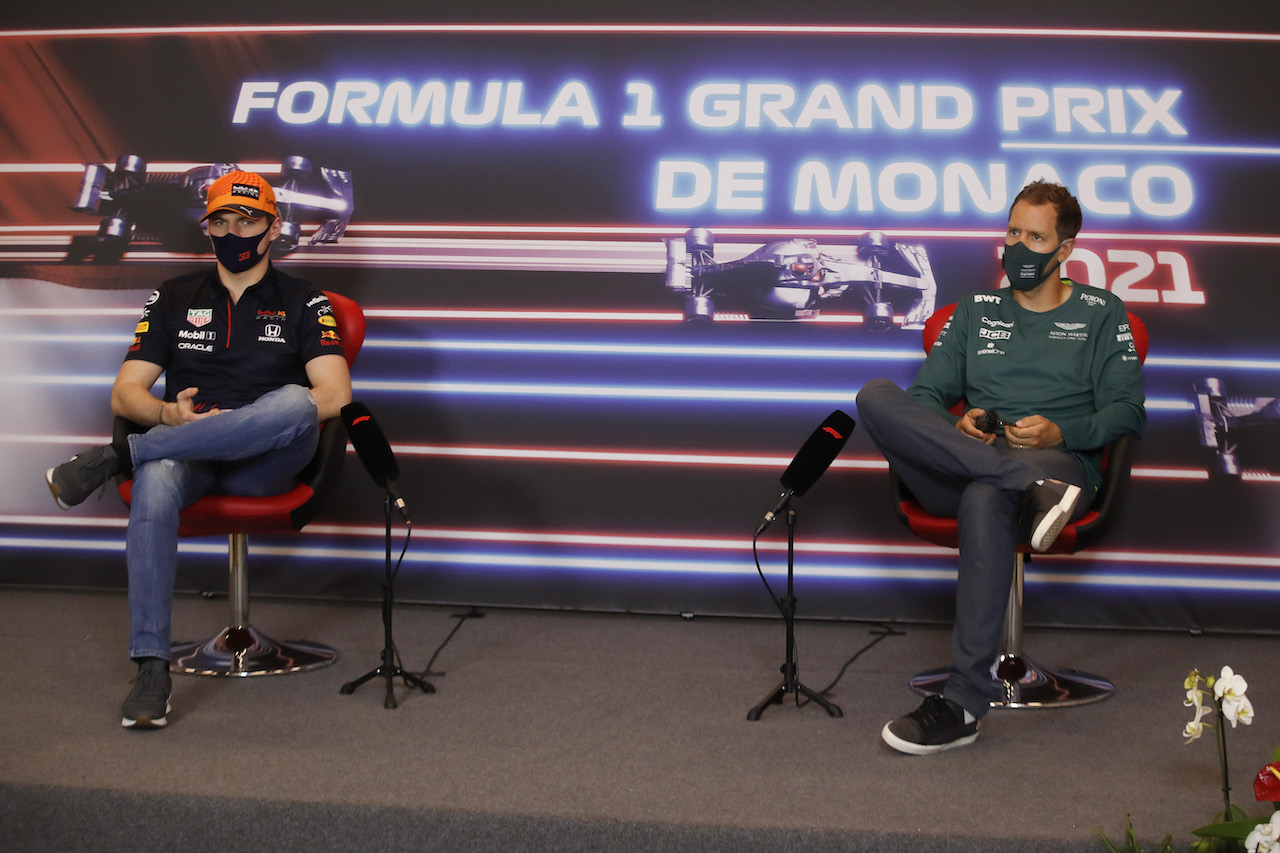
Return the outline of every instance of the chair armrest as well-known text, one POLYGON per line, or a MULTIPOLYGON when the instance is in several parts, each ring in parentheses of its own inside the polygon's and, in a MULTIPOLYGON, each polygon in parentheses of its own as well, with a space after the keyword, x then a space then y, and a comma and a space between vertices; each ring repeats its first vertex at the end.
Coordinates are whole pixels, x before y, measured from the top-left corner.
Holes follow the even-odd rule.
POLYGON ((1077 548, 1086 548, 1101 540, 1115 524, 1123 508, 1129 485, 1133 457, 1137 441, 1134 435, 1124 435, 1108 446, 1104 460, 1103 482, 1093 504, 1090 508, 1090 515, 1095 516, 1090 522, 1076 525, 1077 548))
POLYGON ((346 455, 347 435, 341 418, 332 418, 321 423, 316 454, 297 476, 298 482, 311 488, 313 496, 291 512, 291 520, 296 529, 300 529, 320 514, 332 493, 336 491, 340 480, 346 455))

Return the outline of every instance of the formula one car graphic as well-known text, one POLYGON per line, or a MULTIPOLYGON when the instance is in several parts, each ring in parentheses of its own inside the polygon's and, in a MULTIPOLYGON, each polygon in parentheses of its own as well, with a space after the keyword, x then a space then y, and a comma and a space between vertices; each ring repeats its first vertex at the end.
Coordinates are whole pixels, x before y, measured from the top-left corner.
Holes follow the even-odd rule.
POLYGON ((1195 401, 1199 420, 1201 445, 1214 451, 1214 463, 1210 473, 1224 477, 1239 477, 1245 469, 1280 471, 1280 398, 1260 396, 1228 396, 1220 379, 1206 378, 1195 383, 1195 401))
POLYGON ((819 316, 819 302, 854 293, 865 302, 866 324, 875 332, 894 328, 896 312, 904 315, 903 329, 920 329, 935 307, 937 288, 924 247, 892 241, 880 232, 864 232, 850 258, 839 258, 821 251, 814 239, 796 238, 771 242, 737 260, 720 263, 714 261, 714 236, 705 228, 693 228, 682 238, 667 238, 667 287, 685 295, 685 320, 713 320, 717 309, 744 312, 754 319, 801 319, 819 316))
MULTIPOLYGON (((199 219, 205 215, 207 187, 220 177, 241 167, 234 163, 203 164, 183 172, 148 173, 146 161, 136 155, 124 155, 110 168, 104 164, 87 164, 73 210, 102 218, 96 235, 73 238, 68 261, 117 262, 132 243, 155 244, 168 251, 198 253, 210 251, 199 219)), ((292 156, 282 159, 279 180, 272 182, 283 227, 275 247, 280 254, 294 251, 301 238, 301 221, 320 218, 321 222, 308 244, 335 243, 343 235, 354 210, 351 172, 324 167, 316 168, 306 157, 292 156)))

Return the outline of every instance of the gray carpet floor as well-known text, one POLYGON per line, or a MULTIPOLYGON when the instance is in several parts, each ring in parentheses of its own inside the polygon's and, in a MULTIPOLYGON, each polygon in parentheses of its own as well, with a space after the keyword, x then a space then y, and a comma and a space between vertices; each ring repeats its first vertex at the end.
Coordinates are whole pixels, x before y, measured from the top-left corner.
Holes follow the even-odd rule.
MULTIPOLYGON (((0 671, 5 688, 0 765, 0 850, 117 849, 138 832, 147 846, 181 842, 186 849, 416 850, 429 843, 449 849, 909 850, 1102 850, 1095 831, 1120 839, 1130 816, 1141 840, 1172 834, 1180 850, 1221 805, 1218 758, 1211 738, 1184 746, 1183 678, 1193 666, 1209 673, 1228 663, 1249 680, 1256 722, 1227 732, 1234 800, 1252 814, 1268 813, 1252 797, 1251 779, 1280 743, 1280 684, 1276 637, 1030 629, 1027 650, 1045 663, 1074 665, 1113 678, 1118 692, 1105 702, 1067 710, 992 712, 972 747, 924 758, 901 756, 878 741, 881 725, 919 703, 905 685, 908 675, 946 660, 947 630, 906 624, 853 660, 830 693, 845 715, 836 720, 815 706, 772 706, 754 723, 745 714, 777 684, 785 648, 782 621, 494 610, 458 624, 463 608, 399 605, 394 632, 406 669, 419 672, 456 626, 432 665, 433 695, 397 686, 398 708, 385 710, 383 681, 340 696, 339 686, 381 663, 382 627, 377 604, 254 601, 253 624, 273 636, 327 641, 343 654, 336 665, 307 674, 233 679, 177 677, 169 728, 149 733, 121 730, 118 711, 134 670, 125 655, 126 607, 122 593, 0 589, 0 671)), ((817 690, 828 686, 852 657, 879 637, 873 624, 800 621, 797 628, 801 682, 817 690)), ((213 634, 226 620, 226 601, 183 597, 175 603, 175 637, 213 634)))

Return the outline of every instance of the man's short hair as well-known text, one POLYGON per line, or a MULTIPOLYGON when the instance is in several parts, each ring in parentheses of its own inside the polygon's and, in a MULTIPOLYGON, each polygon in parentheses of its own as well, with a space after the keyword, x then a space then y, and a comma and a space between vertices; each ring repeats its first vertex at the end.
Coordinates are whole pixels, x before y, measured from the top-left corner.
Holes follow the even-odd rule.
POLYGON ((1079 202, 1064 185, 1038 180, 1024 187, 1015 198, 1010 209, 1022 200, 1032 205, 1052 204, 1057 212, 1055 229, 1060 242, 1076 237, 1082 226, 1083 217, 1079 202))

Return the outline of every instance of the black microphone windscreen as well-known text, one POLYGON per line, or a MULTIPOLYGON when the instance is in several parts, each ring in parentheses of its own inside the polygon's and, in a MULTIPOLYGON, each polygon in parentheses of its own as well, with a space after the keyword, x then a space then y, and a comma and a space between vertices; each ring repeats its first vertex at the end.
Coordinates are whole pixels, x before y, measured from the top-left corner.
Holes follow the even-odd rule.
POLYGON ((842 411, 836 410, 815 430, 800 449, 781 478, 782 485, 797 496, 803 495, 821 476, 831 464, 849 437, 855 425, 854 420, 842 411))
POLYGON ((385 487, 388 480, 395 481, 399 475, 399 469, 393 452, 384 434, 370 411, 363 403, 353 402, 341 408, 341 413, 350 441, 368 472, 378 486, 385 487))

